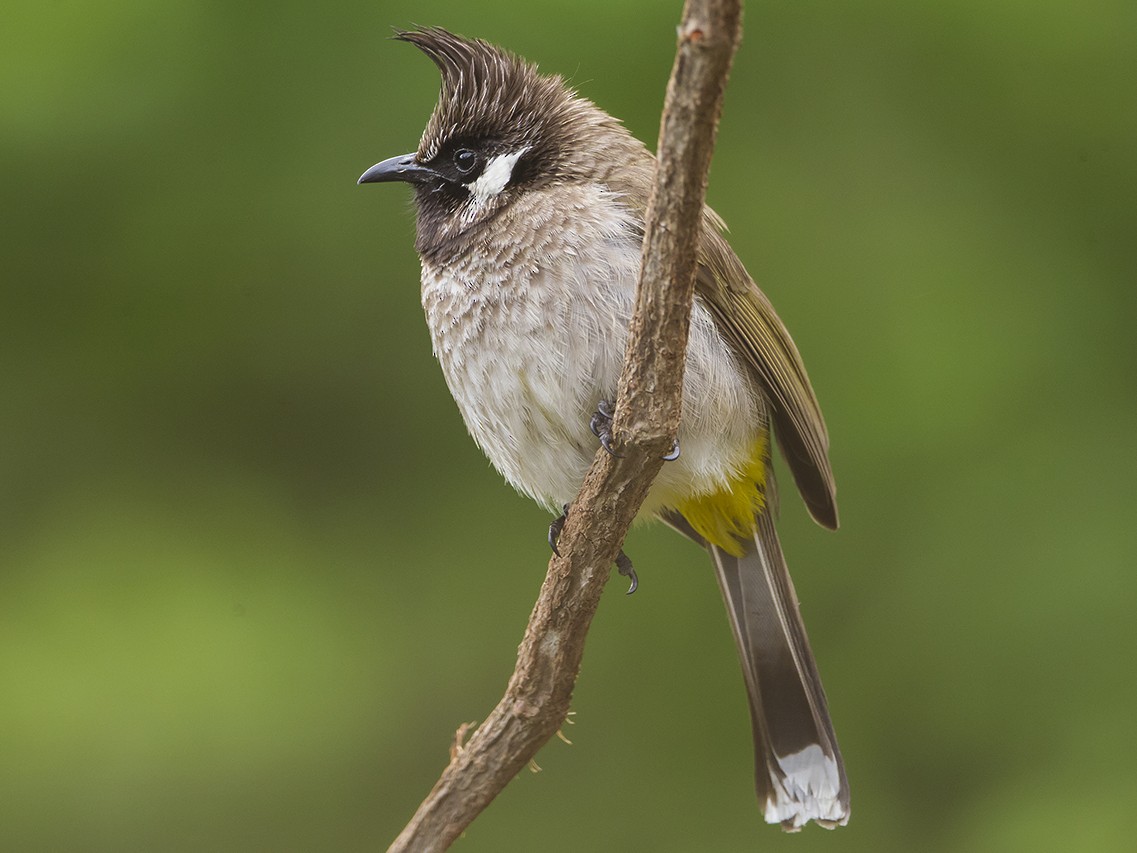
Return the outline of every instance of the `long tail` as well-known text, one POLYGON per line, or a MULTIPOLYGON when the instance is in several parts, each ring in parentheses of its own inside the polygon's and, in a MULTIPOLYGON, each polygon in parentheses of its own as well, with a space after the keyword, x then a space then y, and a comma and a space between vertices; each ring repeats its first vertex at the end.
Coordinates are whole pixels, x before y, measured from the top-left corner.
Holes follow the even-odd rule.
MULTIPOLYGON (((768 823, 780 823, 785 831, 797 831, 811 819, 827 829, 846 824, 850 813, 848 784, 821 683, 792 584, 770 513, 760 513, 753 541, 738 558, 708 543, 741 659, 750 704, 756 756, 756 788, 768 823)), ((689 536, 694 532, 681 518, 666 519, 689 536)))

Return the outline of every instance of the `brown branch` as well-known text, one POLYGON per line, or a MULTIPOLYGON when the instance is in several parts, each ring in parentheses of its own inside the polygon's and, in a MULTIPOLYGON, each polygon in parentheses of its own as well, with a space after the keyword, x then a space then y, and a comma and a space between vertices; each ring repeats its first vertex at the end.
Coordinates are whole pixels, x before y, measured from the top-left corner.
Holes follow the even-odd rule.
POLYGON ((681 388, 705 186, 727 77, 740 32, 741 0, 687 0, 662 118, 655 183, 646 218, 641 274, 613 429, 622 458, 599 451, 568 516, 559 540, 560 557, 553 557, 519 651, 516 667, 502 699, 465 745, 454 748, 450 764, 390 849, 389 853, 444 851, 560 728, 567 716, 588 630, 615 558, 677 432, 681 405, 681 388))

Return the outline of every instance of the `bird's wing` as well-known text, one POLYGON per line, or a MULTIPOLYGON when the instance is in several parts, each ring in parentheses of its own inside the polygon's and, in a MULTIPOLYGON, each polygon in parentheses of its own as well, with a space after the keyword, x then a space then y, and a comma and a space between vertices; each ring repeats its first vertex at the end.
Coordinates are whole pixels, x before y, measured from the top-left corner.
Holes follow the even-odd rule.
POLYGON ((753 281, 721 233, 722 221, 707 207, 704 219, 696 281, 697 293, 715 317, 720 330, 755 372, 772 405, 775 433, 797 486, 813 518, 820 524, 831 529, 838 527, 834 479, 828 456, 829 440, 822 413, 797 348, 770 302, 753 281))

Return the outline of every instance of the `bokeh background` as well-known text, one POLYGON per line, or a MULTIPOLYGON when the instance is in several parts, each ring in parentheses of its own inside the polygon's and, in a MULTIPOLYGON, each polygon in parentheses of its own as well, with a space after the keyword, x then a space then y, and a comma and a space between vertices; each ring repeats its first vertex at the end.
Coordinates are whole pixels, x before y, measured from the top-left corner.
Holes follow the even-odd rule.
MULTIPOLYGON (((0 849, 16 851, 383 850, 433 783, 458 724, 482 718, 501 693, 546 563, 545 514, 506 488, 468 439, 431 355, 418 298, 409 193, 402 187, 355 187, 357 174, 377 160, 413 149, 438 91, 434 67, 410 47, 385 40, 391 25, 438 24, 500 42, 559 73, 654 144, 680 3, 415 0, 246 3, 7 0, 0 70, 0 849)), ((554 740, 455 846, 465 851, 1133 850, 1137 618, 1134 287, 1137 282, 1137 7, 1130 0, 750 3, 711 176, 710 201, 731 225, 734 245, 794 331, 828 415, 844 525, 836 536, 815 528, 787 490, 782 529, 853 783, 854 818, 846 830, 789 837, 763 825, 753 797, 749 723, 729 632, 705 556, 664 529, 636 529, 628 542, 643 584, 632 599, 611 585, 590 637, 567 744, 554 740)))

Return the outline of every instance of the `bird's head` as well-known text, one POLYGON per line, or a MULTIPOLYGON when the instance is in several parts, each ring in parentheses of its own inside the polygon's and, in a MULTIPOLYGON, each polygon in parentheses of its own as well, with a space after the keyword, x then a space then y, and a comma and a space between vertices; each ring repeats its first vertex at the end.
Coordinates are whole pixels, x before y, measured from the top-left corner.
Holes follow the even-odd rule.
POLYGON ((420 239, 461 233, 489 221, 522 193, 558 182, 593 181, 603 183, 606 175, 629 159, 629 151, 646 152, 617 121, 569 89, 561 77, 541 75, 535 65, 485 41, 458 36, 438 27, 397 33, 395 38, 415 45, 435 63, 441 74, 441 93, 416 152, 384 160, 364 172, 358 183, 401 181, 412 184, 416 192, 420 239))

